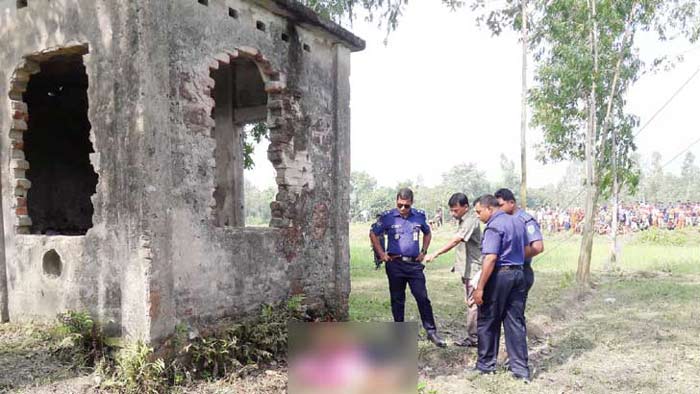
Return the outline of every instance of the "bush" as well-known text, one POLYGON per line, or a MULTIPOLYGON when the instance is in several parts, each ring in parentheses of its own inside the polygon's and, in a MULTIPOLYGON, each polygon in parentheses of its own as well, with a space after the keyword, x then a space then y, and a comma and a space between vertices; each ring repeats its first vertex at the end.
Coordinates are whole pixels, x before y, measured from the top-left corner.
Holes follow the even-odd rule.
POLYGON ((57 329, 58 335, 63 338, 55 350, 63 358, 74 362, 74 366, 79 367, 94 367, 98 361, 102 358, 105 352, 105 337, 99 325, 95 323, 90 314, 83 312, 69 311, 58 315, 59 325, 57 329))
POLYGON ((116 356, 116 367, 112 380, 105 384, 105 386, 112 386, 120 388, 122 392, 129 393, 138 393, 157 394, 167 392, 168 373, 165 361, 161 358, 155 358, 153 348, 151 348, 140 341, 119 351, 116 356))
POLYGON ((215 378, 227 375, 231 369, 236 369, 245 365, 282 361, 286 358, 288 339, 288 332, 287 325, 290 320, 301 320, 301 315, 299 311, 300 298, 292 298, 287 303, 274 306, 267 305, 263 307, 259 316, 240 323, 223 323, 209 335, 196 338, 183 350, 190 358, 197 376, 205 378, 215 378))
POLYGON ((59 315, 60 326, 59 331, 63 339, 58 350, 78 361, 81 366, 95 367, 96 373, 106 379, 102 383, 102 388, 112 388, 124 393, 157 393, 170 392, 169 387, 181 385, 191 381, 193 377, 206 379, 223 377, 246 366, 282 361, 286 358, 288 338, 288 321, 302 319, 300 297, 294 297, 287 302, 271 306, 263 306, 258 316, 239 322, 222 322, 205 335, 188 340, 186 327, 178 325, 174 333, 159 349, 159 354, 155 353, 153 348, 141 341, 119 350, 116 346, 109 346, 99 327, 87 313, 69 311, 59 315))

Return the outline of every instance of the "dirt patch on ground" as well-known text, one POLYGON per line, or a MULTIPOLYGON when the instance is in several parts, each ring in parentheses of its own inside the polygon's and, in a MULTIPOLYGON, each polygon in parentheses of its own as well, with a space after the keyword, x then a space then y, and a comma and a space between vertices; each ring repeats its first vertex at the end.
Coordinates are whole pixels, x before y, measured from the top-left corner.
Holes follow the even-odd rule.
MULTIPOLYGON (((51 327, 40 324, 0 324, 0 393, 9 392, 13 390, 35 393, 41 392, 38 387, 54 381, 62 381, 76 377, 80 374, 72 369, 70 363, 57 357, 50 348, 54 340, 51 327)), ((80 390, 63 391, 73 393, 80 392, 80 390)), ((51 391, 60 393, 62 391, 51 391)))

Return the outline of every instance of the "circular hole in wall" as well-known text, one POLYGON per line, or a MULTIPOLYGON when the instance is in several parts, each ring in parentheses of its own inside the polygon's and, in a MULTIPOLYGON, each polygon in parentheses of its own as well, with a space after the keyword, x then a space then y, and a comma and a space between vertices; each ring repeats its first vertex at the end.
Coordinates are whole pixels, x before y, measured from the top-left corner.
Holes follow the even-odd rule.
POLYGON ((57 277, 61 276, 62 268, 62 263, 60 255, 53 249, 51 249, 44 254, 43 259, 43 270, 44 274, 50 277, 57 277))

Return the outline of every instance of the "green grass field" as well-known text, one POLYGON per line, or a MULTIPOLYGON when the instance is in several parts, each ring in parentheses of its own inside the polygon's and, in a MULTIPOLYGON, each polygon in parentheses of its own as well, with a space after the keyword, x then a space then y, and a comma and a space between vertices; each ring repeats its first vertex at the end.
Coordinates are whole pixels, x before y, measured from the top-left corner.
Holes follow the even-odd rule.
MULTIPOLYGON (((437 349, 425 341, 419 343, 421 379, 426 384, 425 393, 491 392, 506 393, 618 393, 696 393, 700 383, 700 229, 687 229, 681 232, 651 232, 622 237, 621 261, 613 272, 605 269, 610 242, 605 236, 595 240, 592 267, 595 288, 589 291, 579 291, 574 279, 580 238, 561 234, 545 237, 545 254, 535 260, 536 281, 530 295, 527 313, 529 332, 530 361, 534 375, 534 381, 528 385, 512 380, 506 372, 467 381, 465 370, 475 364, 476 350, 450 346, 446 349, 437 349)), ((367 237, 368 225, 354 224, 351 228, 351 259, 352 291, 350 301, 350 319, 361 321, 391 321, 387 278, 383 270, 375 271, 367 237)), ((462 285, 457 274, 450 272, 454 256, 450 252, 425 268, 429 292, 439 328, 450 341, 463 337, 466 327, 462 285)), ((446 227, 436 232, 431 249, 435 250, 449 239, 453 228, 446 227)), ((409 293, 407 297, 406 319, 420 321, 415 303, 409 293)))

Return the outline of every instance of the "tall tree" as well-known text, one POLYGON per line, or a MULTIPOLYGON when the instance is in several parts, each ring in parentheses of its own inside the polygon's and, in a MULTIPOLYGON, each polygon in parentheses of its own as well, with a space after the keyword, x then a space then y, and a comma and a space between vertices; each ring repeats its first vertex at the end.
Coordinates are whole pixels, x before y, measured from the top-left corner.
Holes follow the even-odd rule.
MULTIPOLYGON (((583 285, 590 284, 590 263, 594 230, 594 218, 601 191, 603 173, 610 170, 609 128, 614 127, 621 132, 629 132, 636 119, 624 113, 624 91, 638 77, 639 61, 631 48, 632 41, 630 33, 639 19, 637 2, 622 0, 616 2, 592 0, 553 0, 541 9, 542 14, 535 37, 536 85, 532 91, 533 123, 543 129, 544 138, 542 156, 543 161, 581 160, 586 163, 584 230, 579 254, 577 282, 583 285)), ((619 138, 632 147, 631 138, 619 138)))
POLYGON ((634 47, 636 31, 657 28, 662 35, 669 30, 660 24, 659 20, 685 22, 687 17, 697 14, 697 5, 679 0, 671 7, 661 0, 552 0, 544 6, 536 39, 537 87, 533 89, 532 100, 534 111, 533 122, 544 129, 544 157, 551 160, 583 157, 587 165, 585 215, 585 227, 580 250, 577 273, 577 282, 582 285, 590 284, 590 263, 592 249, 594 218, 601 192, 612 187, 616 180, 625 182, 620 176, 624 174, 633 178, 630 155, 635 149, 631 131, 638 123, 637 117, 625 112, 625 93, 641 74, 641 63, 634 47), (693 6, 686 9, 674 8, 680 3, 693 6), (585 134, 579 133, 582 128, 586 130, 585 134), (614 135, 616 144, 611 144, 614 135))
POLYGON ((656 151, 652 153, 650 169, 647 172, 646 178, 645 180, 644 195, 645 200, 652 202, 660 202, 660 194, 664 186, 665 180, 662 164, 662 155, 656 151))
MULTIPOLYGON (((577 278, 579 284, 586 285, 590 284, 590 264, 593 236, 593 220, 601 193, 618 179, 618 189, 625 180, 621 178, 622 173, 635 179, 630 155, 635 149, 630 131, 638 124, 636 117, 626 113, 624 94, 640 75, 641 63, 634 47, 636 33, 641 30, 657 31, 660 41, 679 34, 695 42, 700 32, 699 14, 700 4, 694 0, 530 0, 529 29, 530 45, 536 67, 535 76, 536 86, 531 90, 530 103, 533 108, 533 125, 541 127, 545 135, 539 158, 545 161, 583 160, 586 164, 585 228, 579 255, 577 278), (612 156, 616 158, 614 177, 612 156), (611 139, 614 134, 616 143, 613 148, 611 139)), ((520 22, 522 0, 508 0, 495 6, 485 0, 473 0, 473 8, 482 10, 479 21, 484 22, 496 35, 508 28, 516 29, 520 22)))
POLYGON ((442 183, 444 187, 453 192, 463 192, 471 199, 479 196, 483 194, 492 193, 491 186, 487 180, 484 172, 478 169, 474 163, 463 163, 453 167, 447 172, 442 175, 442 183))
POLYGON ((681 168, 681 177, 680 179, 681 183, 682 199, 685 201, 689 201, 692 197, 697 197, 700 190, 700 169, 695 164, 695 155, 691 152, 687 152, 684 158, 681 168))
POLYGON ((366 172, 358 172, 354 171, 351 173, 350 184, 351 188, 350 197, 350 219, 357 220, 363 219, 368 220, 371 213, 371 202, 370 197, 377 188, 377 183, 376 179, 366 172))

